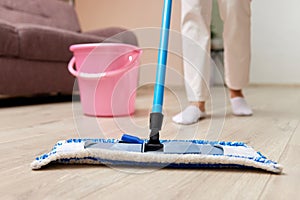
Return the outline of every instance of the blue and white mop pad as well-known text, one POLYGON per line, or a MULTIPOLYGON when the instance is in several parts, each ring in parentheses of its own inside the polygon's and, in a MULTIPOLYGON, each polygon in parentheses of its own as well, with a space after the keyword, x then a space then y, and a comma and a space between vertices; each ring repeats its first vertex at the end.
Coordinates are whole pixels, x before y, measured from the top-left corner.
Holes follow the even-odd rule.
POLYGON ((160 140, 164 147, 162 151, 153 151, 145 152, 144 147, 147 140, 143 140, 139 139, 135 140, 127 141, 112 139, 70 139, 57 142, 51 151, 36 158, 31 164, 31 169, 39 169, 51 163, 80 164, 99 164, 113 166, 157 167, 176 168, 230 168, 253 169, 259 169, 275 173, 281 173, 283 169, 281 165, 268 159, 259 152, 257 152, 252 148, 241 142, 225 142, 215 141, 193 140, 160 140))

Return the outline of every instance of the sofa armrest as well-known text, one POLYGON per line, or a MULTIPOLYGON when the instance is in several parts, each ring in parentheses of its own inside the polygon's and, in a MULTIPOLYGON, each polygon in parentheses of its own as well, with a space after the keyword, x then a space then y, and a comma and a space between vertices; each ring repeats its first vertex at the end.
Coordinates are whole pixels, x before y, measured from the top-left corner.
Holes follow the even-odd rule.
POLYGON ((18 40, 18 34, 16 28, 9 23, 5 21, 0 19, 0 56, 18 56, 18 45, 19 47, 18 40))
MULTIPOLYGON (((87 43, 92 43, 103 42, 107 38, 94 35, 87 35, 79 33, 56 28, 42 26, 38 25, 26 24, 18 24, 17 27, 19 33, 20 43, 20 57, 26 59, 36 60, 51 61, 67 61, 71 58, 72 54, 69 50, 69 46, 74 44, 87 43)), ((116 40, 111 42, 117 42, 116 40)))

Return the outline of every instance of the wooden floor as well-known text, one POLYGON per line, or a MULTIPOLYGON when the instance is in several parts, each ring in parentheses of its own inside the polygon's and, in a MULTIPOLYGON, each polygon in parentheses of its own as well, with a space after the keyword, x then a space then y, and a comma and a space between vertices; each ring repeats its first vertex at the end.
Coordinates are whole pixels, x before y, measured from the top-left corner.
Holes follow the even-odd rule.
POLYGON ((95 118, 82 116, 79 102, 72 103, 68 102, 0 108, 0 163, 1 169, 0 199, 147 199, 269 199, 299 199, 300 180, 300 87, 258 86, 252 86, 245 91, 247 98, 255 113, 252 117, 236 117, 232 116, 228 100, 222 88, 215 88, 213 96, 215 100, 209 107, 211 117, 191 126, 180 126, 171 122, 171 117, 187 104, 183 89, 173 89, 166 92, 165 107, 164 111, 165 117, 161 138, 175 139, 201 139, 235 141, 241 141, 245 142, 271 159, 277 161, 285 167, 282 175, 276 175, 260 171, 242 170, 211 170, 207 169, 197 170, 174 170, 166 169, 154 170, 148 169, 114 168, 104 166, 72 165, 52 165, 42 170, 34 171, 30 170, 30 164, 36 156, 49 151, 58 140, 82 137, 93 137, 118 138, 125 132, 143 137, 148 137, 148 117, 152 101, 152 90, 144 86, 138 90, 136 113, 132 117, 112 118, 95 118))

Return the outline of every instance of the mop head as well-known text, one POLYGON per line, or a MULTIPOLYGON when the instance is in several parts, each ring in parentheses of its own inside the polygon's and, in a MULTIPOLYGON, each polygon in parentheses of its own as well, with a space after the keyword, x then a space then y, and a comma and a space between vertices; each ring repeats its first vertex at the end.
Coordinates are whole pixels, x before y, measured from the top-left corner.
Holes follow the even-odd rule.
POLYGON ((185 153, 175 153, 170 150, 170 153, 142 152, 135 151, 134 148, 140 148, 138 144, 133 144, 134 147, 124 147, 130 145, 119 143, 121 141, 114 139, 70 139, 57 142, 51 151, 36 158, 31 164, 31 169, 39 169, 51 163, 80 164, 98 164, 114 166, 156 167, 177 168, 229 168, 252 169, 259 169, 275 173, 282 173, 282 166, 275 162, 268 159, 259 152, 257 152, 252 148, 241 142, 223 142, 215 141, 193 140, 161 140, 161 143, 165 145, 175 143, 176 145, 185 143, 195 145, 211 145, 220 149, 222 149, 222 154, 215 154, 185 153), (114 145, 124 145, 120 148, 110 148, 114 145), (87 147, 91 144, 96 146, 93 148, 87 147), (96 148, 98 144, 100 147, 96 148), (107 145, 111 147, 106 148, 107 145))

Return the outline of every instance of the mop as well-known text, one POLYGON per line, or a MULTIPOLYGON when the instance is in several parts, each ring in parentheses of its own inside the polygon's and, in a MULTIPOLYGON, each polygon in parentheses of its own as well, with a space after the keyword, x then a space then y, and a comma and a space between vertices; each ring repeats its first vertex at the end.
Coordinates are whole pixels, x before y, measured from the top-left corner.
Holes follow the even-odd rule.
POLYGON ((50 163, 81 164, 99 164, 111 166, 155 167, 163 168, 184 168, 188 169, 203 168, 228 168, 251 169, 260 169, 268 172, 277 173, 282 173, 282 166, 274 161, 268 159, 259 152, 257 152, 251 147, 242 142, 207 141, 203 140, 159 140, 159 133, 162 126, 163 118, 162 109, 164 93, 164 87, 168 48, 170 20, 172 4, 172 0, 165 0, 164 2, 162 23, 160 37, 160 45, 158 53, 158 59, 154 91, 152 112, 150 114, 150 134, 149 139, 141 139, 132 135, 124 134, 120 140, 116 139, 73 139, 58 141, 50 152, 37 157, 31 164, 31 169, 40 169, 50 163))

